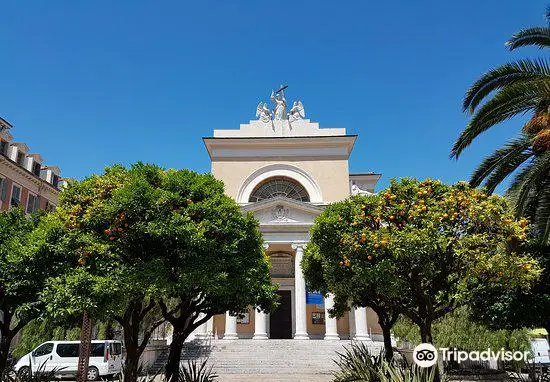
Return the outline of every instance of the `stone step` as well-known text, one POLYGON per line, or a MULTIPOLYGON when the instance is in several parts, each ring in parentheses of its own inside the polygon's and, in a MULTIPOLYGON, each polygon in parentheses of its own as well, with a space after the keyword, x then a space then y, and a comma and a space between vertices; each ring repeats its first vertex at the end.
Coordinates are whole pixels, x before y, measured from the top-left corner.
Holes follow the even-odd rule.
MULTIPOLYGON (((297 340, 207 340, 196 340, 186 343, 181 358, 184 364, 189 360, 199 360, 208 359, 208 364, 212 365, 215 373, 221 375, 248 375, 252 374, 265 375, 286 375, 290 374, 311 375, 330 375, 336 368, 334 361, 337 357, 337 352, 344 352, 344 346, 351 346, 351 341, 297 340)), ((383 345, 379 342, 368 344, 377 353, 383 345)), ((162 359, 157 361, 162 364, 162 359)))

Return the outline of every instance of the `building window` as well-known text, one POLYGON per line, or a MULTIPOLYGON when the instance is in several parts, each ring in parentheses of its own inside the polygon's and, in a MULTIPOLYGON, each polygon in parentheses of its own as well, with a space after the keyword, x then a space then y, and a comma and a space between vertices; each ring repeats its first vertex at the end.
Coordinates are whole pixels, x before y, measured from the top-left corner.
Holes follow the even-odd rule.
POLYGON ((30 214, 31 214, 39 210, 40 197, 35 195, 29 194, 27 202, 26 212, 30 214))
POLYGON ((4 202, 6 200, 8 183, 6 179, 4 178, 0 178, 0 201, 4 202))
POLYGON ((21 166, 24 166, 24 161, 25 157, 24 153, 18 153, 16 159, 16 163, 21 166))
POLYGON ((12 207, 16 207, 20 205, 21 201, 21 187, 17 186, 18 185, 13 185, 12 189, 11 204, 12 207))
POLYGON ((1 140, 0 141, 0 153, 3 155, 7 155, 7 151, 9 146, 9 143, 7 141, 1 140))
POLYGON ((59 176, 58 176, 54 174, 53 176, 52 174, 52 185, 56 188, 58 188, 59 184, 59 176))
POLYGON ((56 206, 48 201, 46 203, 45 210, 48 212, 54 212, 56 207, 56 206))
POLYGON ((299 183, 291 179, 283 177, 277 177, 275 178, 271 178, 261 183, 255 189, 250 195, 249 202, 255 202, 278 197, 283 197, 309 203, 310 200, 309 195, 304 187, 299 183))
POLYGON ((41 168, 41 164, 36 162, 34 163, 33 164, 32 171, 36 176, 40 176, 41 168))

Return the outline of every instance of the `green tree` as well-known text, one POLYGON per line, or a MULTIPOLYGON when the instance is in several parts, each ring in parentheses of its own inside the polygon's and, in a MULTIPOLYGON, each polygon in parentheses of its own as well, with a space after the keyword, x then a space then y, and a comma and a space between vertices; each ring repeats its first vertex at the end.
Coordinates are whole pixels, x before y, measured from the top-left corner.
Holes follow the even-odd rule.
POLYGON ((511 290, 489 285, 479 291, 473 296, 471 304, 471 319, 487 326, 494 330, 502 329, 511 330, 523 328, 544 328, 550 334, 550 259, 548 255, 549 247, 538 243, 530 243, 526 249, 536 258, 543 269, 542 274, 532 288, 526 290, 518 289, 511 290))
POLYGON ((8 353, 12 339, 18 333, 31 321, 41 314, 43 306, 40 300, 40 293, 43 289, 49 277, 54 276, 65 269, 66 264, 62 255, 55 247, 48 244, 49 240, 54 240, 62 233, 62 226, 49 216, 44 216, 41 220, 38 215, 28 217, 21 209, 12 209, 11 211, 0 213, 0 285, 4 295, 0 300, 0 374, 5 370, 8 353))
POLYGON ((334 293, 334 308, 329 313, 337 317, 342 317, 351 306, 371 307, 378 314, 378 320, 383 332, 386 359, 390 361, 393 357, 393 349, 391 343, 391 330, 399 315, 392 304, 387 304, 384 297, 383 285, 378 282, 378 278, 363 279, 358 273, 349 272, 350 259, 345 255, 342 238, 358 234, 358 227, 354 222, 356 216, 362 213, 364 207, 368 209, 375 208, 379 201, 377 197, 356 196, 349 199, 329 205, 316 220, 311 232, 311 241, 307 247, 301 264, 309 290, 316 290, 325 294, 334 293), (335 259, 339 259, 336 266, 331 262, 335 259))
MULTIPOLYGON (((434 323, 433 328, 433 339, 435 347, 441 347, 456 348, 468 351, 481 351, 489 348, 496 349, 503 349, 514 351, 530 351, 530 341, 529 334, 527 329, 508 330, 493 330, 484 325, 477 323, 471 319, 472 315, 468 307, 460 307, 434 323)), ((406 317, 402 317, 395 325, 393 331, 398 338, 406 340, 414 344, 418 344, 421 340, 419 331, 417 326, 406 317)))
MULTIPOLYGON (((166 319, 174 325, 174 343, 179 344, 196 328, 215 314, 228 310, 240 310, 249 305, 271 308, 275 294, 269 278, 268 262, 262 251, 262 242, 256 222, 251 216, 243 216, 235 202, 223 194, 223 184, 209 175, 202 175, 189 171, 164 170, 154 165, 137 164, 128 169, 118 165, 107 169, 103 175, 91 177, 71 185, 63 194, 58 209, 58 215, 67 229, 66 252, 78 265, 69 272, 50 281, 43 297, 51 314, 61 316, 88 311, 95 320, 109 316, 122 326, 127 356, 125 362, 125 381, 136 381, 139 364, 139 359, 153 331, 166 319), (156 321, 151 319, 158 309, 162 309, 163 317, 156 321)), ((171 349, 170 359, 180 359, 181 348, 174 345, 171 349)))
POLYGON ((336 244, 337 250, 323 251, 323 240, 331 234, 323 228, 322 222, 331 212, 321 214, 312 231, 312 244, 321 250, 309 251, 321 265, 318 269, 323 275, 329 291, 334 292, 340 301, 355 300, 354 290, 361 284, 376 284, 379 298, 389 307, 408 318, 417 325, 423 342, 432 342, 432 323, 466 303, 477 289, 489 283, 509 288, 529 286, 541 274, 537 262, 528 256, 518 253, 516 247, 525 239, 526 221, 515 221, 504 197, 490 196, 463 183, 450 186, 429 179, 423 182, 404 178, 400 182, 393 180, 390 187, 376 196, 368 197, 368 202, 361 198, 352 198, 351 203, 361 204, 351 221, 341 220, 353 228, 343 233, 336 244))
MULTIPOLYGON (((489 194, 511 174, 515 174, 509 192, 513 198, 517 215, 531 218, 536 229, 536 234, 544 243, 550 236, 550 62, 545 58, 538 59, 525 59, 499 66, 485 74, 472 85, 466 94, 463 105, 464 111, 472 114, 470 121, 454 144, 450 156, 457 158, 480 134, 504 121, 519 115, 529 115, 530 119, 524 126, 520 136, 511 140, 482 161, 471 177, 470 184, 476 186, 484 184, 489 194)), ((546 26, 525 29, 515 34, 506 44, 511 51, 524 46, 550 47, 550 28, 546 26)), ((550 20, 550 9, 547 13, 547 20, 550 20)))

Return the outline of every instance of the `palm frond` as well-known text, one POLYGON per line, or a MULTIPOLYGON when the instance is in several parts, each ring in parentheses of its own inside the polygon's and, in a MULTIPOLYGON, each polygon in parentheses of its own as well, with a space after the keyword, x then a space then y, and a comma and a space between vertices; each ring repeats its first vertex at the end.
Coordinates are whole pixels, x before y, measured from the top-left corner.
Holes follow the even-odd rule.
POLYGON ((534 221, 540 241, 543 243, 547 242, 550 235, 550 180, 547 175, 547 179, 540 188, 540 192, 537 196, 537 204, 534 221))
POLYGON ((516 216, 524 216, 527 210, 530 198, 536 194, 538 185, 546 182, 550 168, 550 152, 547 152, 533 160, 530 165, 525 167, 514 180, 510 188, 515 204, 516 216))
POLYGON ((496 90, 519 82, 528 81, 535 79, 543 79, 550 80, 550 63, 545 59, 541 59, 536 60, 524 59, 516 62, 508 63, 491 70, 485 74, 474 83, 466 93, 463 103, 463 110, 473 112, 484 98, 492 92, 496 90))
POLYGON ((511 50, 521 47, 526 46, 536 46, 540 48, 550 47, 550 28, 546 27, 533 27, 531 28, 524 29, 515 34, 507 41, 505 45, 511 50))
POLYGON ((514 116, 539 109, 541 104, 550 102, 550 81, 535 81, 537 82, 519 83, 503 88, 496 93, 494 97, 483 105, 472 117, 468 124, 454 144, 451 151, 451 157, 458 158, 462 151, 479 135, 495 125, 514 116))
POLYGON ((492 193, 498 184, 499 184, 508 176, 512 173, 523 163, 533 155, 530 149, 531 143, 531 138, 526 135, 521 135, 520 137, 509 141, 505 145, 483 160, 481 164, 477 167, 470 180, 470 185, 477 188, 485 179, 485 186, 487 189, 488 193, 492 193))

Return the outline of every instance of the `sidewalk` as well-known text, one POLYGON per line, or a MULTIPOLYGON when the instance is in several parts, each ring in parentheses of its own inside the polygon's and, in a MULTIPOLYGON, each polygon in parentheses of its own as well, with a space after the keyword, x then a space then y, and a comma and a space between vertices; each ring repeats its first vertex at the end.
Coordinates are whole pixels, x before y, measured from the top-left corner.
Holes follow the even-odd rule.
POLYGON ((220 375, 218 379, 219 382, 259 382, 257 381, 266 382, 330 382, 333 378, 329 375, 317 375, 295 374, 228 374, 224 375, 220 375))

